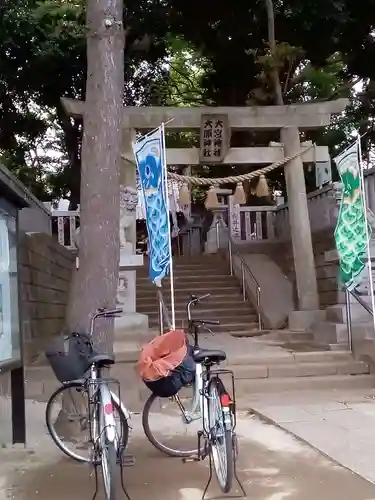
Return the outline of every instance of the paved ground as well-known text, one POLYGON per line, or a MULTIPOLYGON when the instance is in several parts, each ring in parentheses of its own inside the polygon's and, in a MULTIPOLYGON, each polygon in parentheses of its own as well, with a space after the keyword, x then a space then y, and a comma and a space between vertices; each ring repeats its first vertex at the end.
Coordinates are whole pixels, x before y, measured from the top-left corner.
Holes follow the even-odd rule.
MULTIPOLYGON (((375 500, 375 391, 367 389, 360 391, 341 392, 333 391, 308 391, 258 395, 242 394, 240 404, 241 413, 238 424, 240 443, 239 475, 247 493, 247 498, 254 500, 317 500, 375 500), (263 422, 249 413, 250 407, 284 427, 288 432, 263 422), (335 460, 330 460, 315 450, 292 437, 289 432, 294 433, 335 460), (337 462, 358 473, 358 475, 341 466, 337 462)), ((94 483, 88 468, 65 459, 54 446, 45 432, 43 423, 45 403, 57 384, 50 372, 44 368, 27 371, 29 448, 35 452, 28 453, 18 450, 0 450, 0 500, 11 498, 19 500, 65 500, 68 496, 73 500, 83 500, 92 498, 94 483)), ((126 483, 132 500, 144 500, 152 496, 153 500, 200 500, 208 475, 207 463, 194 463, 184 464, 178 459, 170 459, 160 454, 149 445, 142 432, 139 415, 134 415, 130 449, 136 459, 136 466, 125 470, 126 483)), ((230 358, 234 355, 281 358, 290 354, 278 346, 271 346, 246 339, 228 340, 225 335, 212 337, 208 334, 201 344, 226 349, 230 358)), ((140 411, 144 403, 145 390, 139 397, 139 390, 142 386, 132 366, 118 364, 114 375, 121 380, 122 398, 133 411, 140 411)), ((159 419, 160 428, 171 435, 181 427, 175 419, 159 419)), ((217 489, 213 488, 210 497, 219 495, 217 489)))
MULTIPOLYGON (((262 422, 253 416, 241 413, 238 424, 238 432, 240 439, 239 475, 247 493, 247 498, 254 500, 340 500, 375 500, 375 486, 347 470, 333 463, 314 450, 298 441, 280 429, 262 422)), ((94 483, 87 466, 77 464, 63 457, 53 446, 43 427, 44 404, 28 402, 29 451, 0 449, 0 500, 12 498, 18 500, 67 500, 88 500, 92 498, 94 483)), ((151 497, 155 500, 200 500, 208 475, 207 463, 193 463, 183 464, 180 460, 164 457, 152 448, 146 440, 141 430, 139 415, 133 418, 133 430, 130 448, 136 459, 135 466, 125 470, 125 479, 131 500, 144 500, 151 497)), ((218 497, 219 492, 214 485, 208 498, 218 497)), ((173 435, 174 423, 169 421, 168 425, 173 435)), ((97 498, 103 499, 102 493, 97 498)))
POLYGON ((257 396, 251 403, 253 409, 310 444, 336 461, 367 479, 375 483, 375 390, 367 389, 368 390, 332 391, 306 391, 298 393, 291 392, 282 394, 257 396))

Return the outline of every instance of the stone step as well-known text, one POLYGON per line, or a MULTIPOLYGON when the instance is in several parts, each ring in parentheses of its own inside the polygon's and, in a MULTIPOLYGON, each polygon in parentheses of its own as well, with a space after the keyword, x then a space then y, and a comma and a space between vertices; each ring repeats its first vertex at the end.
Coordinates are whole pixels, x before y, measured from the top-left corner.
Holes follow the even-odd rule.
MULTIPOLYGON (((184 269, 186 268, 174 268, 173 271, 175 277, 179 277, 200 276, 202 275, 207 276, 213 276, 217 275, 224 276, 230 276, 229 268, 225 267, 214 267, 205 265, 199 267, 184 269)), ((149 271, 144 269, 140 270, 137 269, 137 279, 145 279, 149 280, 149 271)))
POLYGON ((265 393, 276 393, 289 392, 293 390, 324 390, 355 389, 362 389, 375 388, 375 377, 371 375, 332 375, 330 376, 294 377, 269 378, 259 379, 237 380, 235 385, 236 389, 236 397, 239 402, 239 407, 243 409, 246 404, 248 409, 251 404, 246 402, 251 394, 254 399, 257 394, 262 395, 265 393))
POLYGON ((272 331, 272 330, 268 333, 264 335, 263 340, 270 344, 277 343, 283 344, 288 343, 298 342, 299 343, 309 341, 313 341, 314 337, 313 333, 309 332, 294 332, 284 329, 286 330, 277 330, 272 331))
MULTIPOLYGON (((200 295, 211 294, 211 296, 208 300, 212 301, 216 295, 221 295, 221 296, 234 293, 238 294, 239 289, 238 286, 233 285, 223 286, 213 286, 209 283, 200 283, 195 286, 191 286, 187 285, 183 287, 179 284, 179 288, 175 289, 175 296, 191 298, 190 297, 191 294, 200 295)), ((143 289, 137 288, 137 297, 154 297, 156 294, 156 287, 146 287, 143 289)), ((163 292, 166 298, 171 294, 167 287, 163 292)))
POLYGON ((330 350, 332 351, 336 351, 338 352, 343 351, 347 351, 349 348, 349 344, 347 343, 341 343, 339 344, 329 344, 330 350))
MULTIPOLYGON (((174 287, 175 293, 184 292, 188 292, 193 291, 192 293, 196 293, 194 291, 205 290, 209 293, 213 294, 218 290, 227 290, 227 289, 239 291, 239 286, 237 282, 229 280, 211 281, 207 281, 200 279, 202 280, 190 281, 178 281, 174 283, 174 287)), ((137 284, 137 294, 142 295, 146 293, 155 293, 155 285, 149 284, 137 284)), ((163 289, 166 289, 170 287, 169 282, 163 283, 163 289)))
POLYGON ((314 339, 318 342, 338 343, 347 342, 348 338, 348 334, 347 325, 345 324, 334 323, 329 321, 319 321, 313 324, 313 329, 314 339))
POLYGON ((230 366, 245 365, 275 365, 297 364, 332 363, 349 362, 353 361, 353 355, 348 351, 327 351, 303 352, 294 352, 286 350, 274 350, 271 355, 270 351, 266 354, 262 353, 258 355, 244 353, 242 354, 237 353, 233 356, 229 355, 228 358, 230 366))
POLYGON ((363 375, 369 373, 369 368, 367 364, 360 361, 350 361, 334 362, 296 363, 272 364, 237 365, 237 366, 228 365, 233 369, 236 380, 247 379, 285 378, 296 377, 314 377, 340 375, 363 375))
MULTIPOLYGON (((209 282, 215 285, 222 283, 234 283, 238 285, 238 280, 234 277, 227 274, 219 274, 213 275, 209 274, 197 274, 199 273, 193 275, 179 276, 178 275, 174 277, 174 284, 176 288, 181 284, 187 283, 191 284, 198 283, 205 283, 209 282)), ((144 286, 156 287, 148 278, 144 277, 137 277, 137 287, 146 287, 144 286)), ((163 279, 163 286, 170 286, 170 278, 168 277, 163 279)))
POLYGON ((187 257, 183 259, 174 259, 173 262, 174 267, 179 268, 186 268, 203 266, 218 267, 225 267, 223 266, 229 267, 227 261, 223 258, 213 254, 203 257, 191 258, 187 257))
MULTIPOLYGON (((250 315, 254 322, 257 318, 256 313, 245 304, 243 307, 235 306, 231 308, 223 305, 221 308, 216 306, 211 309, 203 310, 193 309, 192 314, 193 318, 212 320, 225 321, 226 318, 237 318, 245 316, 247 319, 250 315)), ((137 311, 148 316, 150 321, 159 317, 159 312, 157 307, 149 308, 147 309, 143 307, 137 307, 137 311)), ((176 318, 181 319, 187 319, 186 307, 182 309, 175 309, 176 318)))
MULTIPOLYGON (((247 331, 257 330, 257 323, 252 320, 254 319, 250 316, 248 322, 237 322, 235 318, 227 318, 225 322, 223 320, 220 325, 208 325, 207 327, 214 333, 218 333, 222 332, 226 333, 230 333, 233 331, 249 330, 247 331)), ((186 326, 187 322, 186 320, 176 320, 176 327, 179 328, 186 326)), ((155 320, 150 320, 149 323, 150 328, 155 328, 158 326, 158 322, 155 320)), ((201 333, 204 334, 210 333, 202 327, 201 333)), ((242 316, 241 319, 245 319, 242 316)))
MULTIPOLYGON (((245 373, 248 368, 259 370, 259 366, 263 371, 263 367, 272 368, 272 371, 280 366, 285 367, 285 371, 290 367, 298 367, 308 365, 307 371, 310 366, 315 364, 322 365, 340 365, 342 370, 342 365, 346 363, 358 363, 353 360, 352 354, 348 351, 327 351, 305 352, 290 352, 286 350, 277 350, 267 354, 262 354, 257 355, 244 353, 228 354, 228 361, 226 365, 231 367, 231 369, 241 371, 245 373)), ((140 347, 157 336, 159 332, 155 329, 150 331, 146 334, 140 335, 136 338, 122 340, 120 339, 115 342, 114 349, 117 361, 136 360, 138 359, 138 354, 140 347)), ((368 366, 361 362, 355 366, 359 367, 368 366)), ((221 343, 218 338, 218 345, 221 343)), ((213 347, 215 342, 213 338, 213 347)))
MULTIPOLYGON (((213 256, 211 256, 204 259, 195 259, 177 260, 173 260, 173 269, 185 269, 201 267, 207 266, 208 267, 215 268, 213 267, 229 268, 229 263, 224 259, 218 259, 213 256)), ((148 271, 149 267, 148 263, 146 261, 143 266, 138 268, 139 269, 148 271)))
MULTIPOLYGON (((220 305, 241 304, 247 304, 248 307, 252 307, 249 301, 243 301, 243 296, 238 290, 228 295, 218 292, 212 293, 210 297, 200 303, 194 310, 198 310, 201 308, 211 308, 211 306, 215 306, 220 307, 220 305)), ((139 304, 143 307, 146 305, 151 305, 152 309, 157 304, 156 289, 154 289, 152 294, 150 293, 141 295, 137 293, 137 309, 139 304)), ((188 293, 184 296, 178 295, 175 298, 175 306, 179 308, 185 308, 190 297, 188 293)), ((163 290, 163 296, 167 307, 170 307, 170 290, 163 290)))

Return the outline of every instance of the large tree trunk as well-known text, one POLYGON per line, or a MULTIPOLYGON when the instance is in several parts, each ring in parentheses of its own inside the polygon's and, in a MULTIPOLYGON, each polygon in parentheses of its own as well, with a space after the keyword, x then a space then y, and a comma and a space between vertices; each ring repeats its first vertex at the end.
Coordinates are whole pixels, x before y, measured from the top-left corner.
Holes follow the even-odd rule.
MULTIPOLYGON (((119 265, 119 179, 121 156, 121 127, 123 107, 124 59, 123 0, 88 0, 87 9, 87 63, 88 63, 82 156, 80 209, 80 231, 79 268, 74 277, 71 292, 70 306, 68 310, 67 326, 71 330, 89 331, 90 317, 98 307, 115 307, 119 265)), ((102 348, 111 351, 113 343, 113 324, 100 324, 95 339, 100 342, 102 348)))
MULTIPOLYGON (((266 7, 267 11, 268 25, 268 37, 271 54, 274 58, 276 55, 276 47, 275 24, 274 9, 273 4, 273 0, 265 0, 266 7)), ((275 67, 272 72, 272 78, 274 87, 275 97, 275 101, 277 105, 282 105, 284 104, 282 91, 278 69, 275 67)))
MULTIPOLYGON (((124 63, 123 0, 88 0, 87 11, 87 59, 88 63, 81 174, 79 267, 78 272, 74 270, 67 317, 67 330, 89 332, 90 318, 98 307, 115 307, 119 267, 119 185, 121 154, 121 127, 123 107, 124 63)), ((72 439, 79 430, 75 421, 71 423, 67 417, 72 406, 72 401, 66 397, 56 423, 59 434, 72 439)), ((100 323, 95 332, 96 347, 111 353, 113 349, 113 323, 100 323)), ((78 400, 73 399, 73 404, 79 404, 78 400)))

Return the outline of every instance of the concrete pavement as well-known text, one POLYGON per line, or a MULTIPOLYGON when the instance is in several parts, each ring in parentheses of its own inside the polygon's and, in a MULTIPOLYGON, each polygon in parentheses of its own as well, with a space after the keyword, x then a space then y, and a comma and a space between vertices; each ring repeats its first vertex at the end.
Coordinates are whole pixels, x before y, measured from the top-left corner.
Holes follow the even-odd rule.
MULTIPOLYGON (((240 444, 240 453, 238 472, 249 499, 256 500, 343 500, 375 500, 375 486, 367 481, 332 462, 310 447, 301 443, 290 435, 274 426, 269 425, 246 413, 240 413, 238 421, 238 432, 240 444)), ((28 401, 29 451, 0 449, 0 500, 12 498, 18 500, 65 500, 68 496, 72 500, 88 500, 92 498, 94 485, 88 466, 78 464, 66 458, 56 449, 45 431, 43 422, 44 404, 28 401)), ((125 469, 125 481, 131 500, 144 500, 151 497, 155 500, 200 500, 208 475, 208 462, 183 464, 181 460, 164 457, 149 444, 143 434, 139 416, 134 414, 130 450, 137 460, 133 467, 125 469)), ((214 481, 208 497, 218 497, 220 493, 214 481)), ((98 499, 104 498, 101 491, 98 499)))
POLYGON ((375 389, 362 390, 336 390, 290 392, 271 395, 258 395, 253 397, 250 405, 256 413, 298 437, 340 464, 375 484, 375 389))

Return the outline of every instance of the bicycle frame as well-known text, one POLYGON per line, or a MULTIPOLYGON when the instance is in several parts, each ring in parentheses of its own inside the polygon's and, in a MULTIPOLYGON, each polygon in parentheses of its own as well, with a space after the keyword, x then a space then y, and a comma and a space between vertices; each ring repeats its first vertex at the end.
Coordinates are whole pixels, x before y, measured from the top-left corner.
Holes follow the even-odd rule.
POLYGON ((95 444, 102 436, 100 435, 101 429, 104 429, 106 437, 109 442, 114 442, 116 438, 116 427, 113 412, 113 408, 111 394, 106 383, 101 383, 96 367, 92 366, 90 370, 90 374, 88 390, 90 401, 94 401, 97 406, 92 416, 91 429, 93 440, 95 444))
POLYGON ((91 427, 92 438, 95 444, 100 437, 98 427, 98 423, 100 423, 100 429, 104 429, 107 441, 115 444, 117 450, 118 446, 119 448, 116 424, 113 409, 113 402, 119 406, 125 416, 126 420, 130 420, 130 414, 123 404, 118 396, 108 388, 108 384, 104 381, 101 381, 96 367, 92 366, 90 370, 90 382, 88 389, 90 400, 97 400, 99 405, 99 414, 94 411, 92 416, 91 427))
MULTIPOLYGON (((203 419, 203 428, 209 433, 208 410, 209 402, 206 389, 209 382, 211 371, 203 368, 205 367, 201 364, 197 362, 194 385, 194 393, 190 409, 185 409, 180 399, 178 394, 174 397, 182 413, 184 421, 188 424, 202 417, 203 419)), ((198 334, 198 329, 191 317, 191 306, 194 305, 203 299, 209 297, 210 293, 200 297, 196 297, 192 296, 192 300, 187 304, 187 315, 189 323, 189 332, 194 335, 194 351, 199 351, 198 334), (191 330, 194 325, 194 331, 191 330)), ((225 424, 228 429, 232 424, 231 418, 226 415, 225 424)), ((220 372, 229 372, 226 370, 220 370, 220 372)))
MULTIPOLYGON (((90 368, 90 378, 91 384, 89 384, 88 391, 90 400, 97 398, 99 406, 99 415, 94 411, 91 424, 91 434, 95 444, 100 437, 98 430, 98 422, 100 425, 100 429, 104 429, 107 441, 116 445, 116 449, 118 449, 118 440, 115 419, 113 409, 113 402, 119 406, 125 416, 126 420, 130 420, 130 414, 123 404, 118 396, 110 390, 106 382, 101 380, 101 375, 93 364, 90 368)), ((117 312, 121 312, 121 309, 110 311, 103 309, 94 314, 90 321, 90 338, 93 335, 95 320, 100 317, 113 317, 117 312)))
POLYGON ((186 409, 181 402, 178 393, 175 397, 176 401, 182 412, 185 423, 189 424, 194 421, 199 419, 202 415, 207 415, 207 409, 205 405, 207 405, 207 400, 204 393, 203 373, 203 369, 201 364, 197 364, 194 385, 194 394, 191 405, 191 409, 186 409))
MULTIPOLYGON (((182 412, 185 423, 190 423, 195 420, 197 420, 203 416, 206 420, 208 413, 208 402, 205 393, 206 384, 204 380, 205 373, 202 364, 196 363, 196 369, 194 385, 194 394, 190 410, 185 409, 180 400, 178 395, 174 396, 182 412)), ((191 306, 197 302, 195 301, 201 300, 209 296, 211 294, 207 294, 199 299, 192 299, 187 306, 187 313, 189 324, 189 330, 191 327, 191 306)), ((198 333, 196 329, 194 332, 194 349, 195 351, 199 350, 198 339, 198 333)), ((204 426, 207 422, 203 422, 204 426)))

